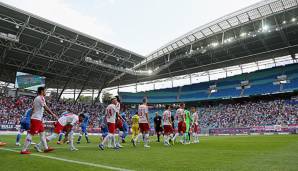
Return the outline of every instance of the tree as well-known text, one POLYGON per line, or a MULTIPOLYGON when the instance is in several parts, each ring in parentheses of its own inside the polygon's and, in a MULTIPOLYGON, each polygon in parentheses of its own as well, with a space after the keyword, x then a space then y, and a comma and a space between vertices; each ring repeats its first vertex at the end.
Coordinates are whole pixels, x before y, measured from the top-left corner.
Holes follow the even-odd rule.
POLYGON ((84 96, 82 94, 79 98, 79 101, 85 103, 91 103, 92 99, 92 97, 90 96, 84 96))
POLYGON ((102 102, 105 104, 109 104, 111 99, 113 95, 111 93, 107 92, 103 92, 102 98, 102 102))

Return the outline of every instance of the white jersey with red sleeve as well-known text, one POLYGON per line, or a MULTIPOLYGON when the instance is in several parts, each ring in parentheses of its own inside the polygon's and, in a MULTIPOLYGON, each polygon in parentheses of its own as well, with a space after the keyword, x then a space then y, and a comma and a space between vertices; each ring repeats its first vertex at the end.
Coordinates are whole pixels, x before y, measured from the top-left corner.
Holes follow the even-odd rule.
POLYGON ((116 118, 116 114, 118 110, 117 111, 117 107, 113 104, 111 104, 107 106, 106 111, 106 119, 108 123, 115 123, 116 118))
POLYGON ((33 102, 33 111, 31 117, 31 119, 39 120, 42 121, 44 112, 44 107, 46 104, 44 96, 40 96, 40 95, 36 97, 35 98, 33 102))
POLYGON ((141 105, 139 105, 138 110, 139 119, 139 123, 148 123, 148 121, 146 115, 148 112, 148 106, 143 104, 141 105))
POLYGON ((185 113, 184 114, 184 109, 179 108, 178 110, 177 108, 176 115, 178 122, 183 121, 184 121, 184 117, 185 113))
POLYGON ((198 112, 194 112, 196 113, 193 113, 192 118, 193 122, 195 125, 199 125, 199 117, 198 112))
POLYGON ((58 120, 59 123, 63 126, 69 125, 69 124, 73 126, 77 124, 78 124, 79 118, 78 116, 72 113, 65 113, 67 114, 63 114, 58 120))
POLYGON ((169 110, 165 110, 163 113, 163 124, 166 125, 172 125, 171 122, 171 111, 169 110))

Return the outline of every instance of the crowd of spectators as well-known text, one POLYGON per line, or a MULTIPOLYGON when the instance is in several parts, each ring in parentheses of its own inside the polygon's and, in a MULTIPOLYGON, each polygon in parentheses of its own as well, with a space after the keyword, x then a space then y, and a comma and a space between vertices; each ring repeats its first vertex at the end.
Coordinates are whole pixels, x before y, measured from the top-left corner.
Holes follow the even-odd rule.
POLYGON ((262 101, 252 102, 248 101, 240 103, 228 104, 222 104, 211 106, 206 106, 199 108, 200 114, 200 123, 201 127, 208 128, 228 128, 251 127, 255 126, 278 125, 283 125, 296 124, 298 117, 298 103, 294 100, 273 100, 271 101, 262 101))
MULTIPOLYGON (((277 99, 268 101, 261 100, 257 101, 248 101, 235 103, 221 103, 214 105, 205 105, 198 108, 200 119, 200 127, 205 128, 237 128, 272 125, 281 125, 298 124, 298 101, 294 100, 277 99)), ((59 115, 67 110, 77 114, 82 112, 89 113, 90 119, 90 128, 94 127, 95 128, 99 126, 99 116, 103 116, 105 107, 100 104, 93 105, 78 103, 75 106, 72 101, 66 101, 62 100, 58 101, 54 99, 48 98, 47 103, 50 109, 55 113, 59 115)), ((17 99, 10 97, 0 97, 0 124, 18 124, 21 117, 32 104, 33 98, 24 96, 17 99)), ((161 116, 163 109, 152 107, 150 109, 150 120, 153 124, 153 118, 158 111, 161 116)), ((54 119, 50 115, 46 115, 45 120, 53 121, 54 119)), ((137 110, 129 110, 132 116, 137 110)), ((129 114, 127 118, 131 117, 129 114)), ((174 114, 175 110, 171 113, 174 114)))
MULTIPOLYGON (((0 97, 0 124, 18 124, 22 115, 24 115, 25 111, 29 108, 30 108, 34 99, 33 97, 23 96, 18 98, 8 97, 0 97)), ((69 101, 62 100, 58 101, 55 99, 48 98, 46 99, 48 107, 56 114, 59 115, 68 110, 76 114, 83 112, 89 114, 89 127, 97 127, 98 125, 98 117, 99 115, 103 115, 102 110, 103 105, 98 104, 94 104, 96 105, 77 103, 75 106, 73 102, 69 101)), ((56 119, 53 119, 51 115, 45 115, 44 118, 47 121, 53 121, 56 119)))

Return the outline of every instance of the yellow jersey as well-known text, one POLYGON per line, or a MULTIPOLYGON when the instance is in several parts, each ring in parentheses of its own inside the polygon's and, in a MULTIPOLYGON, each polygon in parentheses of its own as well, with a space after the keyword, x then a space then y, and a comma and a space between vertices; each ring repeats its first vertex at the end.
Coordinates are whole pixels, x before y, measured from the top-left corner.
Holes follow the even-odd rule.
POLYGON ((132 118, 132 122, 133 126, 134 124, 138 124, 139 122, 139 116, 138 115, 134 115, 132 118))

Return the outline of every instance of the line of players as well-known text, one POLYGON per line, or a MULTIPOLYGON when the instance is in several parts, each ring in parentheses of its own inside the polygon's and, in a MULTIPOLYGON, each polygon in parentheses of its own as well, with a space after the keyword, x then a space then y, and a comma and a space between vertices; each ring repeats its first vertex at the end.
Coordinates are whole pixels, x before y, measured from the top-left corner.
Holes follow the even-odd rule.
MULTIPOLYGON (((74 151, 79 150, 74 147, 74 135, 73 129, 76 125, 81 124, 81 129, 82 131, 77 142, 79 144, 83 133, 88 143, 90 143, 87 132, 88 116, 81 114, 79 116, 67 111, 61 114, 59 119, 47 106, 45 100, 45 89, 42 87, 38 87, 38 96, 34 99, 32 107, 26 111, 26 116, 22 119, 20 132, 17 136, 16 145, 20 145, 19 140, 23 131, 27 129, 27 134, 23 149, 22 149, 21 154, 30 154, 29 148, 32 143, 32 136, 39 134, 40 138, 40 142, 34 146, 35 150, 39 152, 50 152, 55 149, 48 147, 47 143, 55 139, 59 136, 58 144, 61 143, 62 136, 65 135, 63 142, 69 141, 70 146, 70 150, 74 151), (44 111, 53 116, 57 121, 53 132, 50 136, 46 137, 43 121, 43 117, 44 111)), ((111 104, 106 109, 106 119, 105 117, 108 132, 104 137, 102 142, 98 146, 102 151, 109 144, 116 149, 122 148, 121 143, 123 139, 125 132, 127 133, 127 125, 126 127, 126 131, 124 131, 124 127, 125 119, 120 114, 120 101, 116 97, 111 99, 111 104), (118 134, 115 134, 118 128, 118 134)), ((171 118, 171 106, 167 105, 163 114, 164 132, 164 145, 169 145, 171 140, 173 144, 178 136, 180 136, 180 141, 186 145, 188 142, 187 137, 189 134, 191 117, 188 111, 184 109, 185 105, 181 103, 179 108, 176 113, 178 121, 178 133, 174 134, 173 121, 171 118)), ((144 147, 149 149, 149 132, 150 130, 148 112, 148 106, 145 98, 143 104, 139 105, 137 115, 132 116, 132 139, 131 141, 135 147, 137 143, 141 138, 144 142, 144 147)), ((193 118, 192 125, 194 134, 193 134, 195 142, 198 142, 198 115, 193 106, 192 108, 193 118)))
MULTIPOLYGON (((173 127, 173 122, 170 105, 166 105, 165 110, 162 117, 163 125, 163 129, 160 121, 159 124, 155 124, 155 129, 159 140, 159 135, 163 130, 164 136, 164 145, 169 146, 171 141, 173 145, 175 142, 177 137, 180 137, 180 142, 183 144, 190 144, 190 134, 192 133, 193 138, 195 143, 199 143, 199 126, 198 121, 199 117, 195 107, 191 107, 191 112, 185 109, 185 104, 181 103, 179 108, 176 112, 176 116, 178 121, 178 131, 176 134, 173 127)), ((103 150, 113 142, 112 145, 115 149, 121 148, 120 140, 123 133, 121 129, 122 127, 122 122, 123 118, 119 115, 120 106, 119 99, 117 102, 117 98, 113 98, 110 105, 106 109, 106 123, 108 132, 101 143, 98 145, 99 149, 103 150), (117 129, 119 129, 119 135, 115 134, 117 129)), ((131 141, 135 147, 137 142, 141 139, 144 141, 144 147, 149 149, 149 138, 150 124, 148 116, 148 107, 146 99, 144 99, 143 104, 139 105, 137 114, 132 117, 132 137, 131 141)))

